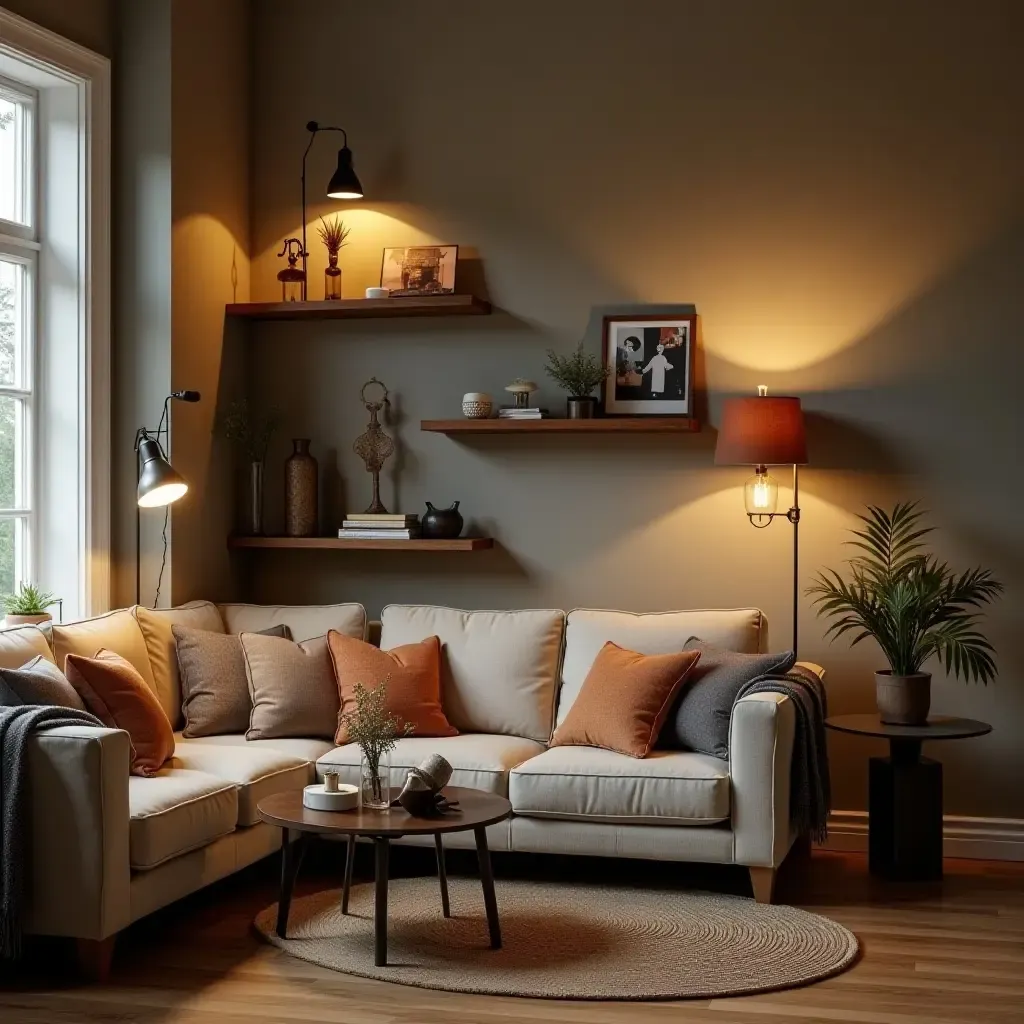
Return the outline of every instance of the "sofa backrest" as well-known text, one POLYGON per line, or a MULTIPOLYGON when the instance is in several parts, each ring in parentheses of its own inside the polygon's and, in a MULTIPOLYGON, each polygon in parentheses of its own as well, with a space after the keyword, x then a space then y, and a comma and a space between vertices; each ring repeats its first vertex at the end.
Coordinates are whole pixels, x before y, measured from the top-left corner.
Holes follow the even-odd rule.
POLYGON ((9 669, 18 669, 36 657, 41 656, 52 663, 54 659, 45 633, 38 626, 32 625, 0 630, 0 668, 9 669))
POLYGON ((437 635, 443 644, 442 671, 442 700, 448 720, 460 731, 516 735, 546 743, 550 737, 557 690, 558 671, 564 631, 565 613, 556 609, 505 611, 467 611, 435 606, 389 605, 382 611, 380 647, 387 650, 437 635))
POLYGON ((363 640, 366 636, 367 620, 365 609, 361 604, 349 602, 340 604, 299 606, 261 605, 238 603, 218 605, 227 631, 232 634, 244 632, 256 632, 278 625, 287 626, 294 641, 300 643, 306 640, 325 635, 331 629, 348 636, 363 640))
POLYGON ((594 609, 575 609, 567 615, 565 650, 562 664, 557 716, 557 724, 561 724, 579 693, 585 679, 602 646, 609 641, 642 654, 663 654, 681 650, 690 637, 696 636, 716 646, 741 653, 757 653, 767 650, 767 624, 764 614, 757 608, 698 610, 655 613, 640 613, 594 609))

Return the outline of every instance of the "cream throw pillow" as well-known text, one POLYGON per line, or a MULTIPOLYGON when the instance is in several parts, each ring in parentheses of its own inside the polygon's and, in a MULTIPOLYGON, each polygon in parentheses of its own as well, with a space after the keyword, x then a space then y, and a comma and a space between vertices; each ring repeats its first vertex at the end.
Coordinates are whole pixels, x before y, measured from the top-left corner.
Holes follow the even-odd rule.
POLYGON ((326 635, 299 643, 290 640, 253 633, 242 633, 239 638, 245 658, 248 687, 253 706, 246 740, 292 737, 333 739, 340 708, 340 700, 326 635))

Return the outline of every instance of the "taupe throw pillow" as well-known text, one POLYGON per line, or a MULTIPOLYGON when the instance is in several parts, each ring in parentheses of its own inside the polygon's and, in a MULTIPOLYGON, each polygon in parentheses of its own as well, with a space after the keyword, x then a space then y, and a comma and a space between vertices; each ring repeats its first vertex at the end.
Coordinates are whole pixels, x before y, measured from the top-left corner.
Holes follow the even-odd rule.
MULTIPOLYGON (((243 652, 239 636, 172 624, 182 691, 185 726, 181 735, 188 738, 215 735, 244 733, 248 729, 252 710, 243 652)), ((284 638, 290 637, 288 626, 280 625, 262 631, 262 635, 284 638)))
POLYGON ((722 649, 691 637, 684 646, 685 650, 700 651, 700 659, 683 688, 661 731, 658 744, 659 748, 691 750, 724 759, 729 757, 729 732, 732 709, 738 694, 747 683, 764 674, 788 672, 796 659, 793 651, 771 654, 742 654, 722 649))
POLYGON ((240 639, 245 659, 248 685, 253 706, 246 740, 293 737, 333 739, 340 707, 339 694, 326 635, 302 643, 251 633, 241 633, 240 639))
POLYGON ((75 689, 56 665, 40 655, 34 658, 18 669, 0 669, 0 705, 6 706, 25 705, 50 705, 86 711, 85 704, 75 689))

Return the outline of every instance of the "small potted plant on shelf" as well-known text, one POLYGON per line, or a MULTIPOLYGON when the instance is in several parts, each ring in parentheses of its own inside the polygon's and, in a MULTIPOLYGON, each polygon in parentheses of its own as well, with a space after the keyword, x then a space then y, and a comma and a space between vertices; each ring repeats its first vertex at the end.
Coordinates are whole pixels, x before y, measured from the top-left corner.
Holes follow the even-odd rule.
POLYGON ((53 594, 43 591, 30 583, 22 583, 16 593, 2 597, 5 613, 5 626, 13 626, 44 623, 50 621, 52 617, 47 610, 60 601, 53 594))
POLYGON ((348 244, 347 239, 350 231, 337 215, 329 222, 320 216, 321 225, 317 229, 320 237, 328 252, 328 265, 325 271, 325 300, 340 300, 342 296, 342 273, 338 265, 338 259, 341 248, 348 244))
POLYGON ((219 422, 219 430, 223 437, 238 446, 249 462, 249 501, 246 519, 246 528, 251 535, 261 535, 263 531, 263 500, 265 463, 269 446, 279 422, 279 412, 274 408, 263 418, 253 417, 247 399, 242 399, 231 404, 219 422))
POLYGON ((387 710, 387 695, 388 677, 373 689, 368 689, 361 684, 356 684, 353 693, 355 709, 342 717, 349 731, 349 741, 358 744, 362 753, 360 772, 360 800, 363 807, 382 810, 390 807, 390 752, 395 748, 397 739, 409 734, 413 728, 411 723, 402 723, 387 710))
POLYGON ((582 340, 570 356, 562 356, 552 350, 548 350, 548 361, 546 372, 569 396, 567 400, 567 417, 571 419, 593 418, 597 408, 597 400, 591 393, 605 381, 610 369, 603 365, 597 357, 584 351, 582 340))
POLYGON ((973 610, 992 601, 1004 588, 987 569, 975 568, 958 574, 949 565, 926 553, 921 539, 935 528, 920 525, 925 513, 917 510, 916 503, 897 504, 891 514, 869 505, 868 514, 859 516, 865 528, 853 531, 852 544, 863 552, 849 560, 849 580, 833 570, 821 571, 808 592, 814 597, 819 615, 834 619, 826 632, 832 639, 853 632, 852 646, 870 637, 875 638, 890 666, 876 673, 876 700, 881 719, 886 724, 924 725, 929 712, 931 672, 921 671, 930 658, 937 657, 954 676, 986 683, 996 675, 992 646, 978 629, 979 614, 973 610))

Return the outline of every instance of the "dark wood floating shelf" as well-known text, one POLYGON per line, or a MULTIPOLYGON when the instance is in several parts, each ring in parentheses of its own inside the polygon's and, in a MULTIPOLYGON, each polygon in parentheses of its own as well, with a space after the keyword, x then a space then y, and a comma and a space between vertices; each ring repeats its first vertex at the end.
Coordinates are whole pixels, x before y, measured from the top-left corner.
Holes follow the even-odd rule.
POLYGON ((485 315, 491 312, 490 303, 473 295, 461 294, 431 296, 397 297, 378 299, 348 299, 324 301, 253 303, 235 303, 226 305, 226 316, 255 320, 316 320, 485 315))
POLYGON ((609 417, 577 420, 561 418, 549 418, 536 420, 518 421, 497 418, 483 419, 421 420, 421 430, 449 434, 523 434, 546 433, 571 434, 611 434, 620 433, 663 434, 692 433, 700 430, 699 420, 680 417, 609 417))
POLYGON ((493 538, 475 537, 448 539, 421 539, 379 540, 347 539, 332 537, 240 536, 229 536, 228 547, 232 549, 326 550, 347 550, 380 551, 387 550, 433 552, 463 552, 490 549, 494 544, 493 538))

